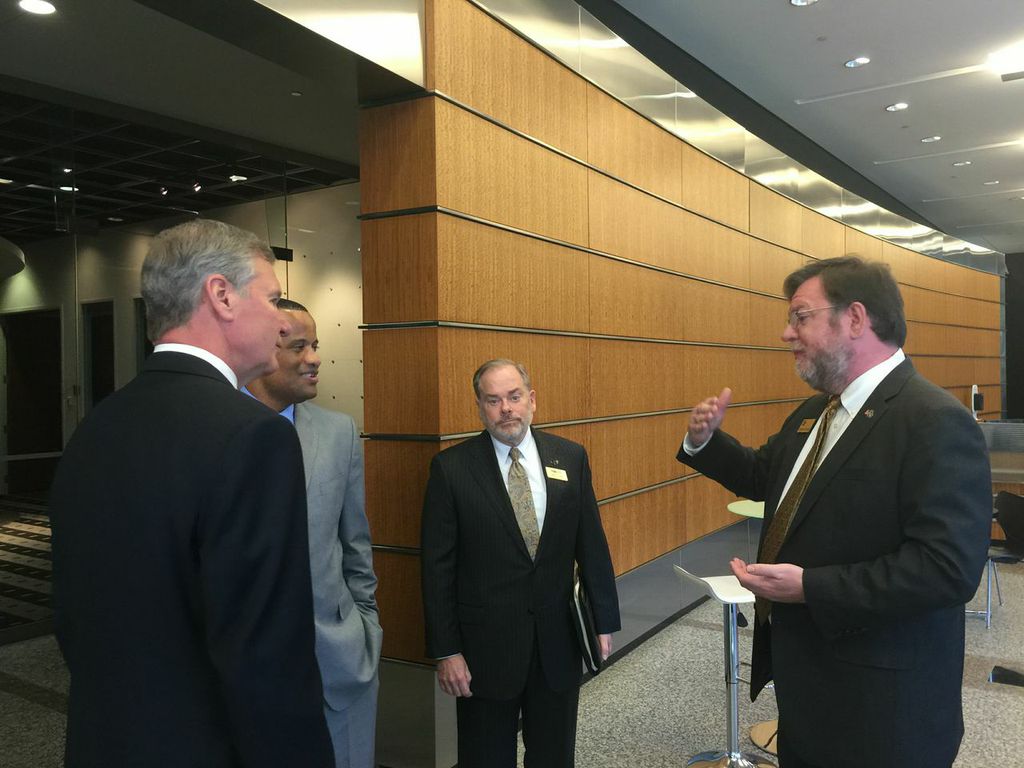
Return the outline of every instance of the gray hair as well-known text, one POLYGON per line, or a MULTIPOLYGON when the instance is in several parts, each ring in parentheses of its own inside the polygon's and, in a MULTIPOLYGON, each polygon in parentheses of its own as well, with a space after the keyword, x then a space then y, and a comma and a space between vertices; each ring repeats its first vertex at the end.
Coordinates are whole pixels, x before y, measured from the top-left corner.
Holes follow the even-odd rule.
POLYGON ((482 364, 476 371, 473 376, 473 386, 476 397, 479 401, 481 395, 480 388, 480 381, 483 375, 492 369, 510 366, 517 370, 521 377, 526 390, 529 392, 532 388, 530 377, 523 364, 517 362, 506 358, 499 358, 490 360, 482 364))
POLYGON ((167 229, 156 235, 143 264, 141 274, 141 290, 147 313, 148 335, 151 341, 157 341, 169 331, 186 324, 200 304, 203 282, 212 274, 222 274, 237 290, 244 293, 247 285, 255 275, 252 258, 262 258, 272 264, 276 259, 269 245, 252 233, 219 221, 197 219, 167 229))

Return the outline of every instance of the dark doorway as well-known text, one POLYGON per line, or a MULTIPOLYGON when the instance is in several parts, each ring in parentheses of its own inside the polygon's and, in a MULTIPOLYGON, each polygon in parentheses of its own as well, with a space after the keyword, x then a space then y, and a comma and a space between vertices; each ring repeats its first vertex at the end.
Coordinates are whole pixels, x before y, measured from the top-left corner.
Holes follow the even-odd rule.
POLYGON ((44 491, 49 488, 62 447, 61 323, 59 310, 54 309, 0 315, 0 331, 4 335, 5 358, 4 381, 6 388, 6 407, 4 413, 7 452, 5 471, 9 494, 44 491))
POLYGON ((83 335, 84 399, 86 413, 105 397, 114 391, 114 318, 112 301, 82 304, 83 335))

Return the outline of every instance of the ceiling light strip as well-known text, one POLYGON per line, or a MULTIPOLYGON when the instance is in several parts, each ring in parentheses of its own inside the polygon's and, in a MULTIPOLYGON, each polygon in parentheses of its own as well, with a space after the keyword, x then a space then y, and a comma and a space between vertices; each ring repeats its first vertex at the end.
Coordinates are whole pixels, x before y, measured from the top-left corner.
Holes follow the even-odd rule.
POLYGON ((904 80, 886 84, 802 99, 793 100, 798 105, 803 105, 869 93, 952 77, 989 71, 986 66, 978 65, 942 71, 904 80))
POLYGON ((1016 193, 1024 192, 1024 188, 1018 188, 1014 189, 1001 189, 988 192, 977 193, 945 197, 925 199, 921 200, 922 203, 929 203, 974 198, 1010 195, 1016 193))
POLYGON ((1024 140, 1017 139, 1017 140, 1008 141, 970 147, 965 147, 947 151, 914 155, 906 157, 872 161, 872 165, 884 165, 922 159, 955 155, 970 152, 1010 147, 1024 145, 1024 140))

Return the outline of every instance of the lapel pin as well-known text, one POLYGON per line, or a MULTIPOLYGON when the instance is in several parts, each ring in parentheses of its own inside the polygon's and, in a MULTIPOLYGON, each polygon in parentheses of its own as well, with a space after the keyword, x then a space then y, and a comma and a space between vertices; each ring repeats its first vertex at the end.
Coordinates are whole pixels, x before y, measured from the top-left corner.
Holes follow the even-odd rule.
POLYGON ((872 409, 868 409, 864 411, 864 416, 867 418, 873 418, 874 414, 874 410, 872 409))

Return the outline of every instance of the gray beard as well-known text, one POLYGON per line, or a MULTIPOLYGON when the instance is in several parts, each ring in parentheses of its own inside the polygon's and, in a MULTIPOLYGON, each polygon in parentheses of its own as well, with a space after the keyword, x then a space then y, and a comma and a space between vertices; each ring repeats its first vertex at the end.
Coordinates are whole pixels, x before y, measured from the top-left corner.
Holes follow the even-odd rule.
POLYGON ((839 394, 846 385, 847 373, 852 355, 852 350, 844 346, 833 349, 820 351, 812 358, 806 358, 802 361, 797 361, 796 370, 801 379, 815 390, 828 394, 839 394))

